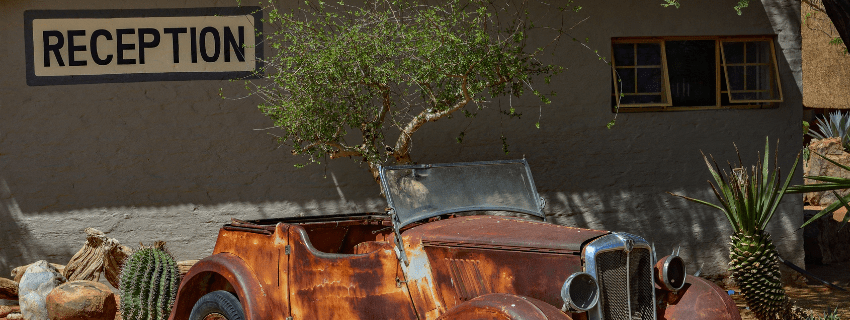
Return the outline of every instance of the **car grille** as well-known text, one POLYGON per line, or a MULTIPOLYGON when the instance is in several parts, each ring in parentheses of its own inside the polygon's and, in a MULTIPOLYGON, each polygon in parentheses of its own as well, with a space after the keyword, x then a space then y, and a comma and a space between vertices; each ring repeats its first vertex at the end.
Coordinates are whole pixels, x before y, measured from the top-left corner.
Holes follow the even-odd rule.
POLYGON ((644 248, 635 248, 628 252, 622 250, 604 251, 596 255, 596 273, 600 288, 600 297, 599 302, 602 319, 609 320, 648 320, 655 319, 653 312, 653 286, 651 254, 649 250, 644 248))

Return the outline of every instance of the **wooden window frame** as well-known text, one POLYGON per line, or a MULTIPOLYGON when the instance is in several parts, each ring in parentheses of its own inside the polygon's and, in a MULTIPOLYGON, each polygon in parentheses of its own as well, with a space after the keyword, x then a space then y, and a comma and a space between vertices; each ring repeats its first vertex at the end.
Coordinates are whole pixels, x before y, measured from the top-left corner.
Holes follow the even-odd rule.
MULTIPOLYGON (((641 43, 659 43, 661 58, 660 56, 662 79, 661 90, 664 90, 658 93, 662 98, 662 102, 656 103, 628 104, 628 107, 668 107, 672 106, 671 92, 669 86, 669 78, 667 70, 666 49, 664 42, 665 41, 648 39, 644 40, 643 39, 639 41, 623 42, 618 42, 612 41, 611 47, 612 57, 613 57, 614 47, 615 44, 633 44, 635 45, 641 43)), ((615 96, 619 104, 619 100, 621 97, 617 71, 616 70, 618 67, 613 58, 611 60, 611 68, 614 79, 615 96)), ((635 65, 635 88, 637 91, 637 69, 640 67, 656 67, 654 66, 639 66, 635 65)), ((645 95, 656 94, 654 93, 643 93, 645 95)), ((642 93, 628 93, 637 95, 642 93)), ((635 59, 637 59, 637 54, 635 51, 635 59)), ((627 66, 621 66, 618 68, 623 68, 627 66)), ((636 45, 634 50, 637 51, 636 45)))
MULTIPOLYGON (((732 39, 727 38, 719 40, 718 44, 721 50, 722 63, 724 70, 727 89, 726 92, 730 103, 754 103, 777 102, 783 102, 783 97, 781 81, 779 76, 775 52, 774 43, 772 39, 758 38, 740 38, 732 39), (729 76, 728 67, 730 64, 726 62, 726 56, 722 45, 726 42, 739 42, 743 43, 752 42, 760 42, 765 41, 769 42, 770 52, 770 61, 765 64, 769 67, 772 67, 773 75, 777 85, 778 91, 778 99, 767 99, 745 100, 733 99, 732 94, 733 91, 744 92, 747 90, 731 90, 729 84, 729 76)), ((749 66, 751 63, 744 62, 740 64, 733 64, 736 65, 749 66)), ((744 61, 746 61, 746 47, 745 45, 744 57, 744 61)), ((772 92, 773 84, 770 84, 770 89, 772 92)), ((746 79, 746 68, 744 74, 744 79, 746 79)), ((752 64, 754 65, 766 65, 764 64, 752 64)))
POLYGON ((784 100, 781 80, 778 67, 775 46, 776 35, 748 35, 744 36, 667 36, 645 37, 611 37, 611 63, 614 91, 614 96, 616 103, 612 108, 612 112, 626 113, 631 112, 676 111, 710 110, 717 109, 764 109, 777 108, 784 100), (665 45, 666 41, 682 41, 685 40, 715 40, 715 105, 678 107, 673 104, 670 91, 665 45), (722 81, 729 81, 720 79, 722 73, 728 79, 728 75, 725 71, 721 73, 721 68, 725 68, 725 58, 722 48, 723 41, 732 42, 761 41, 768 41, 770 45, 770 57, 776 82, 779 92, 779 100, 734 100, 729 97, 729 104, 722 104, 722 94, 728 94, 728 86, 726 91, 722 91, 722 81), (614 44, 653 43, 651 42, 662 43, 662 57, 663 86, 667 92, 668 104, 639 104, 619 105, 620 95, 617 82, 616 67, 614 60, 614 44))

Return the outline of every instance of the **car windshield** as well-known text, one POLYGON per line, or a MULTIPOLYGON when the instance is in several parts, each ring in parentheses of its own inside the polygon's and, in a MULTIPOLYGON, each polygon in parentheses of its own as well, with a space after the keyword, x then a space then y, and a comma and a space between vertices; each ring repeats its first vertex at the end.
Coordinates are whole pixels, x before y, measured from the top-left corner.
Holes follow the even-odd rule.
POLYGON ((540 217, 544 217, 527 163, 523 160, 500 161, 385 167, 381 168, 381 176, 389 205, 395 211, 398 229, 411 223, 439 215, 472 210, 500 210, 526 213, 540 217))

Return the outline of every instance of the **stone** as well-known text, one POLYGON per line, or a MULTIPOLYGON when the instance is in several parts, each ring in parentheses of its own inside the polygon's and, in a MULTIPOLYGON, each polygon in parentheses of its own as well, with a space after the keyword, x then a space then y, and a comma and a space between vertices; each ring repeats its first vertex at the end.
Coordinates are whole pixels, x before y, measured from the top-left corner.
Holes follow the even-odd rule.
MULTIPOLYGON (((850 155, 844 151, 839 138, 831 138, 820 140, 813 140, 808 147, 811 152, 810 156, 804 167, 804 176, 828 176, 844 178, 850 178, 850 171, 845 170, 831 163, 825 159, 815 154, 815 152, 844 165, 850 165, 850 155)), ((825 191, 821 192, 804 193, 804 201, 814 206, 827 206, 838 200, 831 191, 825 191)), ((835 190, 842 197, 850 194, 850 190, 835 190)), ((805 184, 810 184, 819 183, 819 181, 805 179, 805 184)))
POLYGON ((4 278, 0 278, 0 299, 11 300, 18 300, 18 283, 12 280, 4 278))
POLYGON ((48 320, 49 318, 45 305, 46 297, 54 288, 66 282, 66 278, 54 267, 49 264, 45 261, 41 260, 29 266, 23 275, 19 284, 19 302, 21 313, 26 320, 48 320))
POLYGON ((18 306, 0 306, 0 318, 3 318, 12 313, 20 313, 20 307, 18 306))
MULTIPOLYGON (((11 275, 14 280, 14 281, 19 282, 28 267, 34 264, 35 263, 32 263, 27 265, 14 268, 11 272, 11 275)), ((58 272, 64 275, 64 271, 65 265, 50 263, 50 265, 57 269, 58 272)))
POLYGON ((108 286, 102 283, 84 280, 77 280, 64 283, 53 290, 48 295, 46 299, 46 307, 48 314, 50 320, 114 320, 117 310, 115 295, 108 286))
POLYGON ((7 318, 5 319, 10 320, 17 320, 24 319, 21 313, 11 313, 5 317, 7 318))

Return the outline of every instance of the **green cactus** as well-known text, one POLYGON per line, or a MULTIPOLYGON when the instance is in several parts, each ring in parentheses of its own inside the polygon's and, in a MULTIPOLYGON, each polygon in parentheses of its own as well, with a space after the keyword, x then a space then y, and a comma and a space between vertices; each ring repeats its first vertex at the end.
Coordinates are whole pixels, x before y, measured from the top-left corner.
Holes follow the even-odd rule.
POLYGON ((126 260, 121 271, 119 284, 121 292, 121 314, 124 320, 163 320, 168 318, 175 299, 180 280, 180 276, 175 259, 164 249, 164 242, 157 241, 151 248, 143 246, 126 260))

